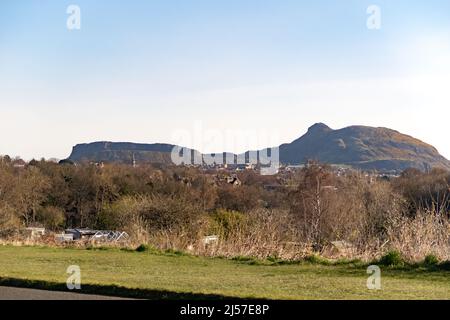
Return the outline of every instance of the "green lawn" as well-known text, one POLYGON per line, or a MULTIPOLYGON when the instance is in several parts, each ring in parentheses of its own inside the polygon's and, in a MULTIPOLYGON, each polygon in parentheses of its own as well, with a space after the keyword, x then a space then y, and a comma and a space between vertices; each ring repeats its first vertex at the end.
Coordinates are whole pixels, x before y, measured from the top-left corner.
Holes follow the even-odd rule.
POLYGON ((450 299, 450 271, 429 271, 422 269, 400 270, 382 268, 382 290, 367 290, 366 283, 367 277, 366 268, 349 265, 341 265, 329 266, 309 263, 277 265, 253 264, 217 258, 204 258, 184 255, 126 251, 117 249, 95 250, 0 246, 0 285, 30 286, 60 290, 64 288, 67 277, 66 270, 69 265, 79 265, 82 273, 82 291, 149 298, 194 298, 229 297, 284 299, 450 299))

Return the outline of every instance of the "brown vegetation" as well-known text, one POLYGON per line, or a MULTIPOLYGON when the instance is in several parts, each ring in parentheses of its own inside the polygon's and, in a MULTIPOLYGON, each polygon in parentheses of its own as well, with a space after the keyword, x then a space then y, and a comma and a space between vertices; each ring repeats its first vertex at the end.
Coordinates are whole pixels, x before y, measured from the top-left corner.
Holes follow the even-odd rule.
POLYGON ((450 173, 440 170, 425 173, 415 170, 407 170, 400 177, 389 180, 355 171, 339 175, 330 167, 312 163, 295 172, 285 172, 269 177, 261 176, 252 171, 238 173, 239 184, 228 183, 215 171, 205 172, 198 168, 145 166, 134 168, 130 166, 112 165, 101 166, 89 165, 78 166, 62 165, 45 161, 33 161, 23 168, 14 167, 10 161, 2 160, 0 164, 0 237, 4 240, 18 239, 24 227, 41 226, 56 232, 71 227, 86 227, 105 230, 123 230, 130 233, 132 245, 147 243, 159 248, 189 251, 196 254, 233 257, 238 256, 251 256, 261 258, 297 259, 314 252, 332 257, 344 256, 371 259, 393 249, 400 251, 407 260, 416 261, 431 253, 443 260, 450 259, 450 225, 449 221, 450 203, 450 173), (217 235, 219 241, 205 244, 204 236, 217 235))

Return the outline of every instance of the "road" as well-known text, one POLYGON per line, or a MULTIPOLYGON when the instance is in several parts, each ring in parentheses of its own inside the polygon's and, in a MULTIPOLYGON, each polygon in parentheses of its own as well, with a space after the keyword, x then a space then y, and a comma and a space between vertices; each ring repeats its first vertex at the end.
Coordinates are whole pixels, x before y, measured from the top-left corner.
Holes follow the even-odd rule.
POLYGON ((20 288, 4 287, 0 286, 0 300, 127 300, 122 298, 106 296, 92 295, 68 292, 49 291, 43 290, 20 288))

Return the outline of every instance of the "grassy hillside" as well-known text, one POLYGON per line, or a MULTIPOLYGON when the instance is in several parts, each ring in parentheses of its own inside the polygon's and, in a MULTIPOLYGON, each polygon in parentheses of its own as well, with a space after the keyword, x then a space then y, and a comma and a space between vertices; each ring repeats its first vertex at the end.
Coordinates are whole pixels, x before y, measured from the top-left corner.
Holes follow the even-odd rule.
POLYGON ((80 265, 82 274, 82 292, 98 293, 149 298, 194 298, 229 297, 284 299, 450 299, 450 275, 448 271, 429 271, 423 269, 401 270, 382 268, 382 290, 372 291, 366 288, 367 275, 365 266, 343 265, 329 266, 309 263, 289 264, 250 263, 244 260, 237 261, 215 258, 204 258, 188 256, 176 253, 137 252, 114 249, 102 250, 88 250, 1 246, 0 251, 0 285, 32 286, 41 288, 64 289, 67 277, 66 270, 69 265, 80 265))
POLYGON ((303 163, 309 159, 318 160, 325 163, 336 164, 344 164, 368 170, 404 170, 410 167, 425 170, 432 167, 450 169, 450 162, 446 159, 432 146, 412 137, 391 129, 362 126, 352 126, 336 130, 330 128, 324 124, 319 123, 312 126, 305 135, 289 144, 285 144, 280 147, 280 158, 282 163, 303 163))

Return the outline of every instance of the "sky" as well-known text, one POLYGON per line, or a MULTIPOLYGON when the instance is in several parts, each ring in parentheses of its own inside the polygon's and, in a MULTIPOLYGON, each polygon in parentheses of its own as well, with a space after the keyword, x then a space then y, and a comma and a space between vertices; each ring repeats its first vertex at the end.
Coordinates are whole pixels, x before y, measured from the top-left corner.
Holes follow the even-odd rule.
POLYGON ((75 144, 97 141, 166 142, 195 148, 203 152, 236 152, 277 145, 294 140, 304 134, 313 123, 322 122, 335 129, 353 125, 389 127, 432 144, 446 157, 450 158, 449 120, 450 114, 450 4, 448 0, 413 1, 399 0, 323 0, 311 1, 289 0, 52 0, 0 0, 0 153, 25 158, 67 158, 75 144), (66 21, 74 17, 66 11, 70 4, 80 8, 80 29, 69 29, 66 21), (367 28, 374 12, 367 10, 372 4, 379 8, 380 29, 367 28))

